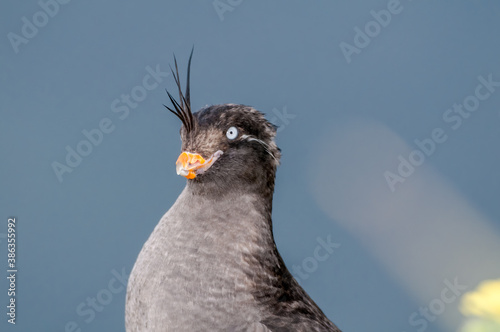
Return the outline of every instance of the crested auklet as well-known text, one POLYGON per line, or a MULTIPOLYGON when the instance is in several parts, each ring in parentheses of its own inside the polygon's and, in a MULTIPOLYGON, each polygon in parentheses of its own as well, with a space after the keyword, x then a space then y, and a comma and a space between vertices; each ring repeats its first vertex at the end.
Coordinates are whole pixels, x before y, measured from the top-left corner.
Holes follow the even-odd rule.
POLYGON ((176 163, 177 174, 187 177, 187 184, 175 203, 161 219, 140 252, 129 278, 126 301, 126 328, 127 332, 166 331, 180 332, 211 331, 271 331, 275 332, 294 331, 341 331, 324 314, 288 271, 277 249, 273 236, 271 213, 276 169, 280 159, 280 150, 275 143, 276 127, 266 120, 262 113, 249 106, 234 104, 215 105, 203 108, 195 113, 191 113, 189 81, 192 52, 189 58, 185 93, 182 93, 177 64, 174 56, 176 71, 172 73, 179 91, 179 102, 167 91, 174 108, 166 107, 181 120, 182 152, 176 163))

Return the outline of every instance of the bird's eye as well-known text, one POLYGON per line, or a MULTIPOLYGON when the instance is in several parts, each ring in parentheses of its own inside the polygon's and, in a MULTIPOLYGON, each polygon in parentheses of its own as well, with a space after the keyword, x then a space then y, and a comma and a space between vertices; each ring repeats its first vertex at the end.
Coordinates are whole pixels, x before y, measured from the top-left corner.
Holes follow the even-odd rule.
POLYGON ((226 134, 227 138, 231 140, 235 139, 238 135, 238 131, 236 127, 231 127, 227 130, 226 134))

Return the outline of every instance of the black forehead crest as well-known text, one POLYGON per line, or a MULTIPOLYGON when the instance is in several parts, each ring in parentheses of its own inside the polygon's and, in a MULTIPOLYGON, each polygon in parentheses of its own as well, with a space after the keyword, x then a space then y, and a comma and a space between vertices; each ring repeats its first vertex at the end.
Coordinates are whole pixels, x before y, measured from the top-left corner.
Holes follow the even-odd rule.
POLYGON ((226 130, 231 126, 237 126, 242 128, 249 134, 258 137, 266 138, 269 137, 274 137, 276 133, 276 126, 267 121, 263 113, 249 106, 238 104, 225 104, 221 105, 213 105, 204 108, 193 114, 199 127, 209 127, 213 126, 218 127, 222 130, 226 130))
POLYGON ((193 47, 191 51, 188 63, 187 74, 187 80, 186 84, 185 93, 183 94, 181 86, 180 78, 176 59, 174 54, 175 73, 171 66, 170 68, 173 76, 178 89, 179 97, 179 102, 166 90, 174 109, 164 105, 167 109, 178 117, 182 122, 187 132, 193 131, 195 123, 191 109, 190 100, 190 71, 191 63, 194 47, 193 47))

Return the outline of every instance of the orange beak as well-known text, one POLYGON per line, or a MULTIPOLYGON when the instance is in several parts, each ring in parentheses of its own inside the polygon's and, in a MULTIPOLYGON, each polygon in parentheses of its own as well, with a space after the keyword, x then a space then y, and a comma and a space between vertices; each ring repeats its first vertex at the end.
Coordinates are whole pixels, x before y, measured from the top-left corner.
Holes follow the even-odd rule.
POLYGON ((205 160, 201 155, 193 153, 187 152, 182 152, 178 158, 176 162, 176 170, 178 175, 182 175, 188 179, 192 179, 208 170, 212 165, 223 153, 220 149, 218 151, 211 155, 209 159, 205 160))

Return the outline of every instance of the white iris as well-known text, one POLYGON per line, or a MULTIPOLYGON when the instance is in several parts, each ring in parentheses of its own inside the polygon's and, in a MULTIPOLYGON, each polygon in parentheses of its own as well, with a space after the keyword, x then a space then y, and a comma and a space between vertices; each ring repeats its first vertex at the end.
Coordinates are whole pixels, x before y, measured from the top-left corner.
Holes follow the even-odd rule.
POLYGON ((226 134, 227 138, 231 140, 235 139, 238 135, 238 131, 236 127, 231 127, 227 130, 226 134))

